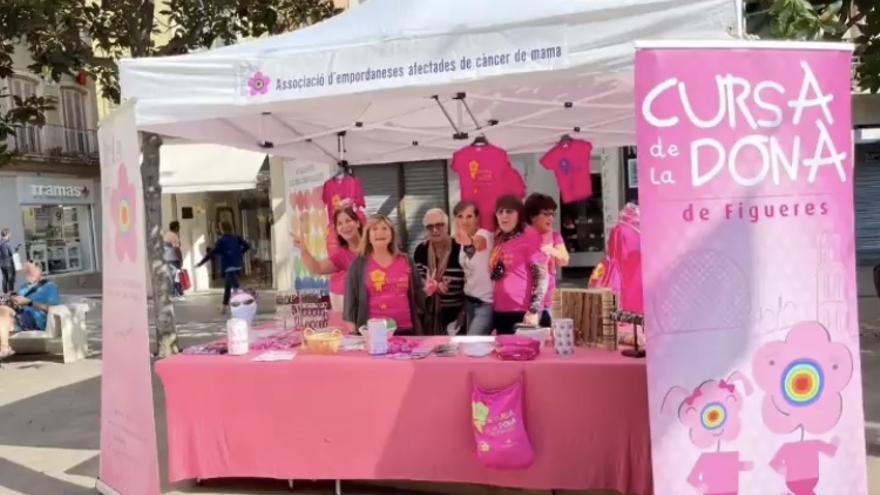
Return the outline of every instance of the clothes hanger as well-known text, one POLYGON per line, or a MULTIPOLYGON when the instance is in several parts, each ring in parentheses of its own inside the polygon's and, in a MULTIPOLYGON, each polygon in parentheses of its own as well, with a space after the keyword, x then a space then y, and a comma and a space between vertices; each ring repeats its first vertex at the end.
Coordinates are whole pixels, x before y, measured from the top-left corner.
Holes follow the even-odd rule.
POLYGON ((560 137, 559 144, 568 144, 572 141, 572 137, 568 134, 564 134, 560 137))
POLYGON ((488 140, 487 139, 484 135, 479 135, 472 141, 472 146, 484 146, 489 144, 488 140))

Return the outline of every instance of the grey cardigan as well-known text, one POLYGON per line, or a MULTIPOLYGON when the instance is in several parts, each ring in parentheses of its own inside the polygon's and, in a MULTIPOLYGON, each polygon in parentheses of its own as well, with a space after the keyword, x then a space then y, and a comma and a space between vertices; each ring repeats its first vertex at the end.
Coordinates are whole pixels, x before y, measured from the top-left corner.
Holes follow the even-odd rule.
MULTIPOLYGON (((346 279, 343 316, 346 321, 354 323, 358 327, 366 325, 369 315, 369 296, 365 280, 365 270, 367 262, 366 257, 360 256, 354 260, 349 268, 346 279)), ((413 325, 413 331, 417 334, 423 334, 422 320, 424 313, 424 298, 423 283, 411 259, 404 254, 407 260, 410 270, 409 306, 413 325)))

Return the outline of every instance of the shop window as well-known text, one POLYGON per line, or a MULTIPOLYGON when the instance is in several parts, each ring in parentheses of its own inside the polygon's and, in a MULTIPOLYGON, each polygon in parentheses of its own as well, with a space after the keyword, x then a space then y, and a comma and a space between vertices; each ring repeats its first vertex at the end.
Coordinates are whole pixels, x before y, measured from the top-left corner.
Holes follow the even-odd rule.
POLYGON ((22 210, 26 251, 28 259, 41 266, 45 274, 50 275, 91 271, 95 270, 91 214, 90 206, 83 205, 72 206, 52 205, 40 205, 38 206, 24 206, 22 210))
POLYGON ((599 253, 605 250, 603 206, 601 197, 602 185, 601 174, 595 173, 591 175, 594 194, 591 198, 567 204, 562 204, 560 211, 561 233, 565 241, 566 246, 570 253, 599 253))

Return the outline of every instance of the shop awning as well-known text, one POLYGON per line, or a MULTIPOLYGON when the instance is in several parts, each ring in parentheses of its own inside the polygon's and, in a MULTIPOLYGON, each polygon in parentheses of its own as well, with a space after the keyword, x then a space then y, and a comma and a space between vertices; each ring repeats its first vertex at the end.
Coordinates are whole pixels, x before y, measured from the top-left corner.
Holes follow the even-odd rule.
POLYGON ((194 141, 219 143, 294 158, 328 161, 340 158, 339 133, 345 133, 345 159, 355 164, 447 158, 479 134, 512 153, 544 151, 565 132, 592 141, 595 146, 635 145, 633 56, 635 40, 733 40, 742 27, 735 0, 372 0, 319 24, 282 35, 182 56, 124 60, 121 65, 121 82, 124 98, 137 98, 138 128, 194 141))
POLYGON ((160 149, 160 184, 164 193, 175 194, 218 191, 231 191, 252 189, 256 187, 257 175, 265 160, 266 152, 257 152, 212 144, 165 144, 160 149))

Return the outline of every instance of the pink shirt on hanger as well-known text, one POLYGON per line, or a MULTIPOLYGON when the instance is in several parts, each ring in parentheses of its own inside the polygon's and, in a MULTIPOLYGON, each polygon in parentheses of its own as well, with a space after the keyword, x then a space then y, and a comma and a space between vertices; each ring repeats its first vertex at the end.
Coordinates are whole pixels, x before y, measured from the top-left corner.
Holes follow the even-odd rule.
POLYGON ((494 232, 495 228, 494 220, 495 206, 497 199, 505 195, 513 194, 521 198, 525 197, 526 187, 521 176, 510 164, 507 152, 500 148, 490 144, 480 145, 470 145, 463 148, 454 153, 451 169, 459 175, 461 199, 475 201, 480 212, 480 227, 494 232))
POLYGON ((523 234, 509 241, 503 242, 497 242, 490 257, 490 272, 499 258, 504 265, 504 274, 500 280, 495 281, 493 296, 494 310, 500 312, 528 312, 531 299, 533 280, 532 272, 530 266, 534 264, 546 266, 549 258, 540 251, 542 241, 541 236, 529 227, 523 234))
POLYGON ((409 299, 410 266, 405 256, 399 255, 389 267, 385 268, 378 264, 372 256, 368 260, 365 273, 365 282, 369 297, 369 318, 392 318, 396 323, 399 330, 404 331, 413 330, 409 299))
POLYGON ((354 204, 363 208, 365 207, 365 199, 360 180, 352 175, 339 178, 331 178, 324 183, 322 195, 322 199, 327 209, 328 219, 332 224, 334 211, 339 207, 343 200, 350 199, 354 204))
POLYGON ((591 143, 577 139, 559 142, 541 158, 540 162, 544 168, 555 173, 563 203, 570 203, 592 197, 592 182, 590 164, 591 153, 593 148, 591 143))

